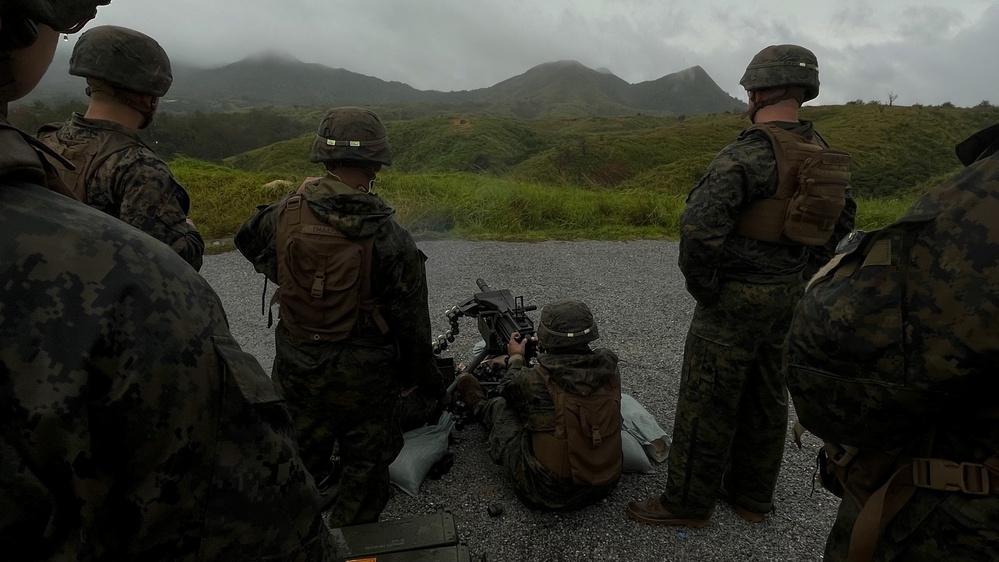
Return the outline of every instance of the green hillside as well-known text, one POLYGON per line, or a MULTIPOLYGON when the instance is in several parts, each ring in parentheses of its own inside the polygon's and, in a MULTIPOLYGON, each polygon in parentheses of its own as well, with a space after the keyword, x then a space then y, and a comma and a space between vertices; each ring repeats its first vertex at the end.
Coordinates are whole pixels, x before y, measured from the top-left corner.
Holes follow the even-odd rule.
MULTIPOLYGON (((748 123, 740 116, 728 113, 685 117, 630 116, 524 120, 478 115, 386 121, 395 157, 392 172, 427 174, 475 172, 527 183, 622 189, 640 189, 675 195, 685 194, 694 185, 717 151, 732 141, 748 123)), ((812 121, 830 144, 853 154, 853 185, 856 196, 869 198, 908 197, 961 167, 952 150, 956 143, 977 130, 999 120, 999 108, 912 107, 869 105, 804 107, 802 117, 812 121)), ((248 171, 308 175, 322 170, 307 160, 313 135, 309 134, 226 159, 225 164, 248 171)))

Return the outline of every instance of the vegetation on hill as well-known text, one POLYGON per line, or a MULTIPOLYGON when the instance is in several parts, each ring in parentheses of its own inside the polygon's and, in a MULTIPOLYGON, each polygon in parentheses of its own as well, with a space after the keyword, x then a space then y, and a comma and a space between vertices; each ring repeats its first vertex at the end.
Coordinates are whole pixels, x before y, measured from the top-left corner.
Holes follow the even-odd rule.
MULTIPOLYGON (((746 120, 735 114, 714 114, 685 117, 661 117, 645 116, 521 120, 478 115, 400 120, 386 123, 394 153, 393 172, 432 174, 475 172, 532 184, 652 191, 672 195, 684 195, 697 181, 716 153, 746 128, 746 120)), ((853 157, 853 193, 870 198, 909 197, 961 167, 952 150, 955 144, 973 132, 999 120, 999 108, 908 107, 869 105, 804 107, 803 114, 832 146, 849 151, 853 157)), ((229 166, 250 171, 306 175, 319 169, 307 160, 314 135, 310 134, 223 160, 229 166)))

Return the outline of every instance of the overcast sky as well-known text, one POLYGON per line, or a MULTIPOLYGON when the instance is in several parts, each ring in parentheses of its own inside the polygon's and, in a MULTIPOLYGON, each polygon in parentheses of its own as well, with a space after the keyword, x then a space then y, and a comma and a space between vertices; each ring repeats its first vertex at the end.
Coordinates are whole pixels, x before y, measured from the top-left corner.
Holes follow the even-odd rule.
MULTIPOLYGON (((821 93, 812 104, 840 104, 854 99, 887 101, 889 91, 897 94, 896 104, 939 104, 946 101, 968 107, 986 99, 999 105, 999 61, 999 0, 738 0, 352 0, 113 0, 90 25, 113 24, 135 28, 157 38, 173 59, 207 67, 223 65, 262 51, 282 51, 300 60, 405 83, 422 90, 458 90, 488 87, 545 62, 572 59, 594 69, 605 68, 631 84, 651 80, 696 65, 703 67, 722 89, 743 100, 744 94, 738 83, 748 61, 768 44, 795 43, 811 48, 819 60, 821 93)), ((70 51, 75 37, 59 46, 70 51)))

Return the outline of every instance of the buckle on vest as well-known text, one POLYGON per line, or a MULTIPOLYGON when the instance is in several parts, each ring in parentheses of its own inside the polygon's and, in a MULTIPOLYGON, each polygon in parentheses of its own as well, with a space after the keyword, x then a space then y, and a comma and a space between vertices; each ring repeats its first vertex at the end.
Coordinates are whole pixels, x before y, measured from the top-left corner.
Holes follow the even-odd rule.
POLYGON ((317 299, 323 296, 324 283, 325 277, 325 273, 317 270, 314 279, 313 283, 311 287, 311 296, 317 299))
POLYGON ((915 486, 935 490, 955 492, 959 491, 971 495, 986 496, 990 494, 990 476, 988 468, 984 465, 973 463, 961 463, 940 459, 917 458, 913 460, 913 482, 915 486))

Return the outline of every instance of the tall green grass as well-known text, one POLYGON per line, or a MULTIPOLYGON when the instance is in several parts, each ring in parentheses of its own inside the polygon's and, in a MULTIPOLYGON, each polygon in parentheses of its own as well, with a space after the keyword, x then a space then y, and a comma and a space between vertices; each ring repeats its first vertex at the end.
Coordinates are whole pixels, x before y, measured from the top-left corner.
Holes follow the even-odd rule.
MULTIPOLYGON (((679 191, 680 184, 693 185, 691 181, 661 180, 676 185, 670 189, 634 183, 634 187, 612 188, 583 187, 559 184, 545 185, 469 173, 439 174, 408 174, 388 172, 380 176, 374 190, 396 208, 396 219, 416 236, 423 238, 454 238, 480 240, 533 241, 553 239, 579 240, 673 239, 678 237, 679 216, 685 204, 686 191, 679 191)), ((276 202, 305 179, 304 174, 248 172, 182 157, 170 164, 179 181, 186 186, 192 198, 192 217, 207 240, 232 237, 243 222, 253 214, 257 205, 276 202)), ((912 196, 859 200, 857 227, 868 230, 887 224, 899 216, 916 198, 912 196)))

